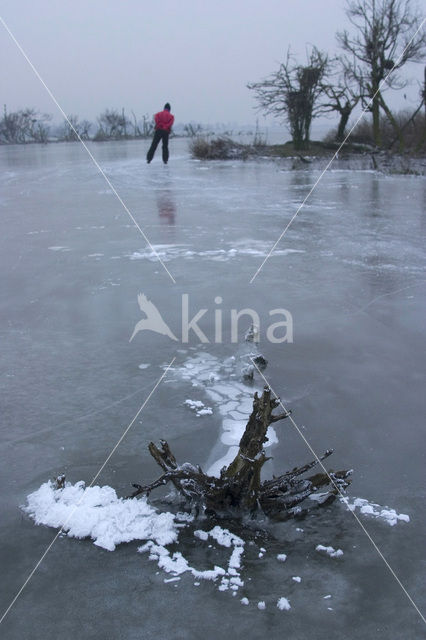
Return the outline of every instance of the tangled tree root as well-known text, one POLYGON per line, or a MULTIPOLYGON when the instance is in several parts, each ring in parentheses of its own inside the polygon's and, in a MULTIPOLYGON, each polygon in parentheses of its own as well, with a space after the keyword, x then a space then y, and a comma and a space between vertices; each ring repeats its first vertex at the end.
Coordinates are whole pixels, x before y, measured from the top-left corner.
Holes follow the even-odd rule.
POLYGON ((351 471, 323 472, 303 478, 301 477, 334 452, 330 448, 320 458, 266 481, 261 482, 261 468, 268 459, 262 446, 268 440, 267 431, 269 426, 288 417, 291 412, 282 412, 274 415, 272 411, 280 405, 279 399, 271 397, 271 389, 265 386, 262 395, 254 394, 253 409, 239 444, 239 451, 229 466, 222 468, 219 478, 205 474, 200 467, 187 463, 179 465, 165 440, 160 441, 161 449, 151 442, 148 450, 164 472, 156 481, 146 486, 134 484, 135 491, 130 498, 143 494, 149 495, 152 490, 171 482, 188 503, 203 509, 206 513, 253 512, 260 511, 270 516, 291 517, 304 512, 311 506, 328 504, 349 485, 351 471), (308 496, 312 499, 302 505, 308 496))

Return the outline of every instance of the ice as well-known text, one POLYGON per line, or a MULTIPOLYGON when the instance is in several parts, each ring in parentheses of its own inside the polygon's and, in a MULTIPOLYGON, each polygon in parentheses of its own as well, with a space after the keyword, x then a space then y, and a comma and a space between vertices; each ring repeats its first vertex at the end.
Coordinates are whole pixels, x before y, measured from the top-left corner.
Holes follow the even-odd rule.
MULTIPOLYGON (((221 434, 220 439, 222 443, 228 446, 235 446, 239 445, 239 443, 244 432, 244 428, 241 429, 237 428, 231 431, 225 431, 221 434)), ((211 474, 214 475, 216 474, 211 474)))
POLYGON ((290 610, 291 606, 287 598, 283 597, 281 597, 277 602, 277 608, 281 610, 290 610))
POLYGON ((244 414, 243 412, 237 411, 231 411, 230 414, 231 418, 236 421, 241 421, 241 420, 245 421, 245 425, 246 424, 249 414, 244 414))
POLYGON ((212 390, 220 395, 220 396, 231 399, 237 399, 240 395, 239 389, 232 385, 217 384, 212 387, 212 390))
POLYGON ((277 560, 281 562, 285 562, 287 558, 287 555, 283 553, 281 554, 277 554, 277 560))
POLYGON ((264 601, 259 601, 257 605, 258 609, 260 610, 264 610, 266 609, 266 605, 264 601))
MULTIPOLYGON (((129 256, 136 251, 143 254, 148 247, 115 198, 97 194, 100 177, 89 169, 76 144, 20 145, 0 147, 2 220, 0 257, 5 283, 2 305, 2 393, 7 400, 2 409, 2 603, 5 610, 58 530, 21 524, 15 507, 52 474, 64 470, 71 480, 92 477, 146 397, 179 346, 173 372, 169 372, 105 468, 98 483, 112 485, 120 496, 132 492, 130 482, 150 482, 159 476, 145 446, 166 437, 180 461, 199 463, 205 471, 238 442, 220 443, 230 411, 249 412, 252 392, 262 387, 261 380, 238 386, 238 345, 230 344, 226 320, 230 308, 255 307, 261 314, 261 349, 270 362, 265 374, 277 393, 284 394, 296 422, 317 451, 334 447, 331 468, 354 467, 354 482, 348 492, 350 505, 381 548, 395 549, 413 600, 421 600, 421 566, 415 553, 425 525, 418 483, 424 471, 424 324, 425 310, 424 211, 426 178, 352 171, 326 172, 276 249, 306 251, 281 256, 274 252, 252 285, 247 284, 321 173, 309 164, 306 171, 280 171, 289 160, 201 163, 189 159, 187 139, 172 139, 170 166, 146 165, 144 158, 149 141, 118 141, 92 147, 148 238, 163 252, 177 288, 152 254, 132 261, 129 256), (174 344, 165 336, 141 331, 129 346, 128 339, 140 316, 136 296, 142 289, 153 301, 174 333, 180 337, 181 291, 189 292, 191 316, 206 306, 210 311, 199 324, 213 340, 214 296, 223 296, 224 343, 199 345, 193 332, 189 344, 174 344), (295 321, 294 345, 270 345, 264 336, 270 308, 288 307, 295 321), (159 215, 157 202, 167 190, 177 208, 173 225, 159 215), (196 417, 183 403, 189 397, 213 409, 213 416, 196 417), (200 355, 184 381, 177 372, 187 358, 200 355), (215 384, 232 388, 232 394, 208 393, 215 384), (11 168, 15 177, 9 186, 3 178, 11 168), (149 374, 137 366, 151 362, 149 374), (86 255, 104 252, 99 261, 86 255), (354 494, 367 500, 355 504, 354 494)), ((378 563, 364 562, 365 534, 339 501, 299 521, 271 525, 273 538, 263 543, 268 553, 258 561, 256 545, 247 564, 244 553, 193 536, 193 529, 210 530, 216 522, 202 520, 177 529, 178 541, 164 546, 172 557, 177 550, 194 570, 211 571, 218 565, 228 574, 194 589, 190 570, 168 585, 162 580, 178 578, 134 550, 148 540, 122 545, 112 554, 92 545, 93 540, 59 539, 47 556, 49 573, 36 573, 1 627, 9 637, 54 637, 63 622, 71 638, 95 625, 98 637, 120 634, 130 638, 145 635, 185 634, 189 611, 200 617, 206 639, 235 624, 237 599, 247 596, 241 635, 280 635, 278 616, 294 617, 294 634, 309 638, 317 627, 325 637, 334 637, 340 628, 365 639, 386 626, 415 639, 419 634, 415 615, 402 618, 398 588, 392 579, 379 581, 378 563), (345 550, 345 558, 332 558, 313 551, 317 542, 345 550), (320 602, 331 587, 346 606, 320 602), (280 612, 275 604, 286 589, 292 610, 280 612), (246 584, 237 591, 229 587, 233 569, 246 584), (136 584, 137 607, 129 614, 129 593, 136 584), (383 606, 375 607, 370 595, 380 587, 383 606), (216 589, 226 576, 229 588, 219 595, 216 589), (65 588, 59 589, 55 575, 66 575, 65 588), (288 558, 284 565, 275 556, 285 548, 288 558), (361 576, 370 589, 354 590, 361 576), (257 610, 257 601, 265 601, 268 613, 257 610), (340 619, 322 613, 333 606, 340 619), (304 587, 291 579, 301 575, 304 587)), ((281 445, 272 451, 262 477, 272 477, 312 458, 288 419, 274 426, 281 445)), ((152 503, 170 511, 160 491, 151 494, 152 503)), ((228 518, 222 525, 244 538, 241 525, 234 529, 228 518)))
MULTIPOLYGON (((220 411, 222 415, 226 415, 228 414, 239 406, 239 402, 227 402, 223 403, 223 397, 219 396, 216 396, 220 399, 216 401, 218 401, 222 403, 220 406, 220 411)), ((208 388, 207 393, 209 395, 211 394, 211 390, 209 389, 208 388)))
POLYGON ((292 579, 294 581, 298 583, 302 582, 301 581, 301 577, 297 576, 293 576, 292 579))
POLYGON ((219 477, 220 471, 224 466, 228 466, 236 456, 239 450, 239 446, 231 446, 228 450, 226 454, 209 467, 207 473, 213 476, 219 477))
POLYGON ((250 398, 244 399, 238 404, 239 411, 245 415, 250 415, 253 409, 253 399, 251 396, 250 398))
POLYGON ((48 481, 27 497, 27 505, 22 508, 36 523, 56 528, 62 528, 69 537, 82 538, 90 537, 96 545, 110 551, 114 550, 116 545, 134 540, 152 539, 159 545, 169 544, 177 540, 177 530, 173 514, 167 512, 159 513, 147 503, 146 499, 118 499, 114 489, 107 486, 102 487, 96 486, 88 487, 81 481, 73 485, 68 481, 63 489, 56 489, 52 482, 48 481))
POLYGON ((221 403, 222 401, 222 397, 211 389, 207 388, 206 390, 206 394, 208 395, 210 399, 217 403, 221 403))
POLYGON ((264 445, 265 449, 266 448, 273 445, 278 443, 278 439, 275 428, 270 426, 267 431, 267 434, 268 440, 264 445))
MULTIPOLYGON (((224 417, 222 423, 222 432, 220 436, 220 442, 229 448, 222 456, 211 463, 207 470, 207 474, 218 477, 223 466, 227 466, 234 458, 238 451, 238 446, 245 429, 247 421, 252 409, 254 389, 246 386, 237 380, 231 380, 231 373, 234 369, 236 362, 235 357, 229 358, 222 363, 219 359, 206 352, 189 357, 176 371, 177 376, 181 379, 203 386, 207 396, 216 403, 218 412, 224 417)), ((195 411, 197 416, 213 414, 213 409, 205 406, 202 401, 187 399, 184 404, 195 411)), ((269 427, 267 434, 268 440, 263 444, 266 448, 278 443, 276 431, 273 427, 269 427)))
POLYGON ((231 446, 238 445, 244 432, 246 425, 246 421, 242 421, 224 420, 222 424, 223 429, 222 433, 220 437, 222 442, 227 445, 231 446))
POLYGON ((247 597, 242 597, 240 601, 242 605, 246 605, 245 606, 249 605, 249 601, 247 597))
POLYGON ((247 421, 245 420, 235 420, 227 418, 225 418, 222 422, 222 427, 224 431, 244 430, 247 423, 247 421))

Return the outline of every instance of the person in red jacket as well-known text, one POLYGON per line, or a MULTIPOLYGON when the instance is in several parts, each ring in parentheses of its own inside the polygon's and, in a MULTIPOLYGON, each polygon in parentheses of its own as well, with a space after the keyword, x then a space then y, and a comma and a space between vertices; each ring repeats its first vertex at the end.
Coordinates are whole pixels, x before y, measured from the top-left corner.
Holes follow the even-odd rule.
POLYGON ((168 141, 169 136, 174 120, 174 116, 170 113, 171 108, 170 104, 166 103, 163 110, 155 114, 154 118, 155 122, 155 131, 151 146, 147 154, 147 163, 150 163, 154 155, 160 140, 162 140, 162 155, 163 163, 167 164, 169 158, 168 141))

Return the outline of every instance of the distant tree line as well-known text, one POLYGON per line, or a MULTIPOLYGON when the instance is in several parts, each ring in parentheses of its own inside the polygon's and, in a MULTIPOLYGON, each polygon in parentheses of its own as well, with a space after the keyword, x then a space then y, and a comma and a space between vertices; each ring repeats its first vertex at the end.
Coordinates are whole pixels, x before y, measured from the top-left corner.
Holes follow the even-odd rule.
MULTIPOLYGON (((142 139, 151 137, 154 129, 154 119, 145 114, 139 120, 131 110, 131 116, 127 116, 124 109, 106 109, 97 117, 96 124, 84 119, 80 119, 78 115, 70 114, 61 125, 55 127, 51 125, 52 115, 41 113, 35 109, 29 108, 12 112, 4 104, 3 115, 0 121, 0 144, 22 144, 34 142, 45 143, 53 140, 58 141, 72 142, 80 139, 85 141, 89 140, 100 141, 130 139, 142 139)), ((203 130, 200 124, 189 123, 184 125, 182 129, 182 136, 193 137, 200 134, 203 130)))
POLYGON ((368 136, 364 122, 361 127, 362 135, 377 147, 395 147, 402 152, 408 140, 417 137, 417 146, 426 145, 426 68, 424 86, 420 88, 418 105, 410 112, 393 113, 385 99, 386 89, 402 90, 408 84, 408 80, 402 79, 398 72, 407 62, 422 62, 426 53, 426 35, 422 28, 422 15, 413 8, 410 0, 347 0, 346 13, 351 24, 353 33, 346 30, 335 34, 342 53, 333 57, 313 46, 307 53, 307 62, 303 64, 298 62, 289 50, 285 61, 269 77, 258 82, 248 84, 248 88, 254 91, 259 110, 287 122, 295 149, 309 149, 311 123, 314 118, 333 111, 339 115, 339 123, 334 136, 338 143, 345 139, 349 119, 355 107, 359 104, 371 113, 371 120, 368 136), (420 114, 424 106, 425 114, 420 114))
MULTIPOLYGON (((246 85, 254 92, 258 109, 287 123, 295 150, 309 149, 312 121, 321 115, 333 113, 338 115, 338 125, 333 134, 334 141, 341 144, 347 136, 348 124, 354 109, 359 105, 370 113, 370 122, 363 120, 351 135, 351 140, 360 139, 375 146, 399 150, 424 151, 426 144, 426 66, 424 86, 419 87, 418 103, 410 110, 393 113, 385 96, 387 90, 403 90, 410 81, 401 77, 400 71, 408 62, 423 62, 426 54, 426 35, 422 25, 422 15, 413 8, 412 0, 346 0, 346 13, 352 28, 351 32, 345 30, 336 34, 341 53, 333 58, 313 45, 308 49, 306 63, 299 63, 289 48, 285 61, 268 78, 246 85)), ((134 112, 128 117, 123 109, 107 109, 98 116, 96 125, 75 115, 70 115, 54 134, 55 140, 74 141, 79 139, 99 141, 144 138, 152 136, 154 122, 147 114, 138 120, 134 112)), ((6 105, 0 123, 0 144, 46 142, 52 139, 50 116, 30 109, 7 113, 6 105)), ((202 126, 190 123, 184 126, 183 135, 194 138, 202 133, 202 126)))
POLYGON ((7 112, 5 104, 3 115, 0 121, 0 143, 9 144, 35 142, 40 142, 44 143, 48 141, 49 132, 50 128, 48 124, 51 120, 51 116, 47 114, 41 114, 34 109, 30 108, 14 112, 7 112))
POLYGON ((124 109, 120 111, 116 109, 107 109, 99 115, 95 124, 74 114, 70 114, 59 127, 53 130, 50 124, 52 117, 48 114, 43 114, 32 108, 25 109, 9 113, 5 104, 3 114, 0 120, 0 144, 18 144, 34 142, 40 142, 45 143, 52 140, 71 142, 79 139, 99 141, 125 139, 146 138, 151 136, 154 126, 153 120, 144 114, 139 121, 132 110, 132 117, 127 116, 124 109))

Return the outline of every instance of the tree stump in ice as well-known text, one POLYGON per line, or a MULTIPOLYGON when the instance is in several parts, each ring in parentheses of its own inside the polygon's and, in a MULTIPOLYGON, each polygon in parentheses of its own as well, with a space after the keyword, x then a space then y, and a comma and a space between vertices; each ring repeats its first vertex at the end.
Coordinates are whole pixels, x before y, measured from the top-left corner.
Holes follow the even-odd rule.
POLYGON ((131 497, 143 494, 149 494, 153 489, 171 482, 188 503, 202 508, 208 513, 225 514, 260 510, 270 516, 291 517, 307 511, 310 507, 322 505, 330 502, 350 484, 350 471, 324 471, 309 477, 301 478, 311 469, 334 452, 328 449, 320 458, 266 481, 261 482, 261 468, 268 459, 263 447, 268 438, 267 433, 269 426, 290 416, 290 412, 272 413, 280 404, 279 399, 272 397, 270 388, 265 386, 262 395, 254 394, 253 409, 239 444, 239 451, 229 466, 222 469, 219 478, 205 474, 200 467, 186 462, 179 466, 166 441, 161 440, 161 449, 151 442, 148 450, 164 472, 158 480, 147 486, 133 485, 136 490, 131 497), (309 496, 313 498, 302 505, 309 496))

